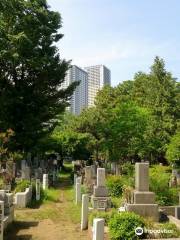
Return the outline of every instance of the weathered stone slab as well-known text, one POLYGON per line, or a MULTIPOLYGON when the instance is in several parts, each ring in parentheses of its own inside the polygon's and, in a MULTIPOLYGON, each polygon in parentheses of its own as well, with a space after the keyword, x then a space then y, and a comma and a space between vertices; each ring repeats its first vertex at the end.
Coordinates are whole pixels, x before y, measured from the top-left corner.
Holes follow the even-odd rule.
POLYGON ((105 168, 98 168, 97 171, 97 186, 100 187, 104 187, 105 185, 105 168))
POLYGON ((135 187, 136 191, 149 191, 149 163, 136 163, 135 166, 135 187))

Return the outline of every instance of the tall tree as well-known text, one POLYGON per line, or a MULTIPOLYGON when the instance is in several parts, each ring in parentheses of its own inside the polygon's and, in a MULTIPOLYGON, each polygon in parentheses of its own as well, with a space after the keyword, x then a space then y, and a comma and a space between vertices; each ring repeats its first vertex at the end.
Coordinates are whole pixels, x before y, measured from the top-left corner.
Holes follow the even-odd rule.
POLYGON ((172 76, 170 72, 166 71, 164 61, 158 57, 156 57, 152 66, 149 74, 144 73, 140 72, 135 75, 135 77, 132 92, 132 99, 139 105, 150 109, 152 113, 153 117, 149 126, 149 129, 147 129, 146 139, 146 143, 149 149, 147 147, 147 153, 152 160, 158 160, 163 161, 165 157, 166 147, 167 143, 170 141, 170 138, 174 133, 177 127, 178 105, 179 105, 177 97, 178 92, 177 85, 175 80, 172 76))
POLYGON ((14 148, 25 151, 29 151, 36 143, 40 138, 44 136, 52 130, 56 124, 58 115, 63 112, 74 89, 75 85, 71 85, 66 89, 61 89, 60 87, 65 77, 66 72, 70 63, 60 58, 56 44, 63 36, 59 31, 61 27, 61 17, 59 13, 50 10, 46 0, 4 0, 0 2, 0 94, 0 128, 4 130, 11 128, 15 132, 14 141, 14 148))

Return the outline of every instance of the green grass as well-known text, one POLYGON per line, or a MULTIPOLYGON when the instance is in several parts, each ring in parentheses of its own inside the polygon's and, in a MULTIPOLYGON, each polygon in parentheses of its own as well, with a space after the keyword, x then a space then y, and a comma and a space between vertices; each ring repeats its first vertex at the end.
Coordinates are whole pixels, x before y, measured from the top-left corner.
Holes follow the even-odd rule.
POLYGON ((23 220, 32 219, 37 220, 50 219, 55 222, 66 220, 64 221, 70 221, 74 223, 80 223, 81 205, 75 205, 74 198, 75 194, 73 185, 71 180, 72 170, 72 164, 65 164, 65 170, 59 173, 59 185, 55 188, 51 188, 44 191, 44 196, 41 205, 42 206, 38 209, 34 209, 34 211, 23 212, 20 211, 16 216, 16 220, 23 220))

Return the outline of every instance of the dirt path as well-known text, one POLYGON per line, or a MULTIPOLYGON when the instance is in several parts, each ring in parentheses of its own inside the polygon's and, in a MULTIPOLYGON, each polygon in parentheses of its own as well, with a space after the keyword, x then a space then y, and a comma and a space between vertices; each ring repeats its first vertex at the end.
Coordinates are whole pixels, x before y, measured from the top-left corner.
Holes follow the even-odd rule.
POLYGON ((40 206, 40 208, 36 209, 24 209, 15 211, 15 221, 13 225, 9 228, 5 235, 5 240, 88 240, 88 235, 87 231, 83 232, 80 231, 80 206, 76 206, 73 202, 73 191, 69 180, 65 179, 57 188, 59 196, 59 200, 55 202, 49 202, 40 206))

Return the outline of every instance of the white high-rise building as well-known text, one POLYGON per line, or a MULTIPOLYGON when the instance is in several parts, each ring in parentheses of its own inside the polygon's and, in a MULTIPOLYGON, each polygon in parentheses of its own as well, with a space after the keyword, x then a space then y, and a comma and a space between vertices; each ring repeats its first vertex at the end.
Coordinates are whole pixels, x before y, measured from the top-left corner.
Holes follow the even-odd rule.
POLYGON ((73 82, 79 81, 80 83, 76 88, 71 98, 70 103, 70 107, 67 109, 71 110, 69 111, 76 115, 79 115, 83 109, 87 107, 88 101, 87 97, 88 95, 88 89, 87 91, 88 84, 87 86, 88 79, 88 75, 86 71, 80 68, 75 65, 72 65, 70 69, 68 71, 64 81, 61 86, 62 88, 66 88, 73 82))
POLYGON ((87 70, 88 76, 88 107, 90 107, 94 105, 94 101, 98 91, 102 89, 104 85, 111 85, 111 73, 109 69, 103 65, 97 65, 95 66, 85 67, 86 72, 87 70))

